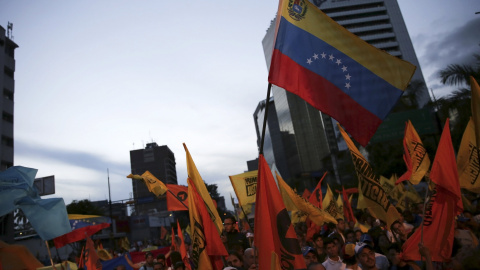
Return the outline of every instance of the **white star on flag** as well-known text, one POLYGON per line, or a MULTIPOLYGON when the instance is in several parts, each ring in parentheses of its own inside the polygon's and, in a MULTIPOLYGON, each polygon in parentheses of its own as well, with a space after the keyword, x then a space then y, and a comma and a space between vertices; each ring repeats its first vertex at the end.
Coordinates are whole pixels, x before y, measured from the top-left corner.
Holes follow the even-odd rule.
POLYGON ((313 57, 315 60, 318 59, 318 54, 314 53, 313 57))
POLYGON ((346 83, 345 87, 348 89, 351 87, 350 84, 351 83, 346 83))
POLYGON ((346 77, 346 80, 350 80, 351 76, 352 75, 347 74, 345 77, 346 77))
POLYGON ((308 58, 307 61, 308 64, 311 64, 312 62, 311 58, 308 58))
POLYGON ((324 58, 326 58, 326 54, 324 52, 321 54, 322 58, 326 59, 324 58))
POLYGON ((333 61, 335 57, 334 57, 332 53, 329 57, 330 58, 328 59, 333 61))
POLYGON ((337 58, 336 63, 338 65, 342 64, 341 63, 341 60, 337 58))
POLYGON ((342 69, 343 72, 346 72, 347 71, 347 67, 345 66, 343 66, 342 69))

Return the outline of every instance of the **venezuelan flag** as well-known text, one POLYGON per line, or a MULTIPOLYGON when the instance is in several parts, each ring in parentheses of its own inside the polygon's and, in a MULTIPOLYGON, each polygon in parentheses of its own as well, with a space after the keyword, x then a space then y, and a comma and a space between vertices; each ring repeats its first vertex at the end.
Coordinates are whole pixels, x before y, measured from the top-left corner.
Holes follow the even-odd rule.
POLYGON ((359 38, 334 21, 307 0, 282 0, 279 5, 274 49, 269 74, 269 82, 297 95, 319 110, 331 116, 343 125, 348 132, 360 143, 365 146, 373 135, 378 127, 391 110, 403 93, 415 71, 415 66, 376 48, 359 38))

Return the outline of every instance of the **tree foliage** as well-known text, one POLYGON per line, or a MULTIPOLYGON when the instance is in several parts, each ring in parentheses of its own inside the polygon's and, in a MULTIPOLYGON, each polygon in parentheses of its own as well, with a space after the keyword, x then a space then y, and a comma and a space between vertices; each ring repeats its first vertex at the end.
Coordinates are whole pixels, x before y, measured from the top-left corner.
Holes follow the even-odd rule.
POLYGON ((73 214, 92 215, 104 215, 103 211, 99 208, 92 204, 88 199, 83 199, 85 200, 74 200, 69 204, 66 206, 68 215, 69 214, 73 214))

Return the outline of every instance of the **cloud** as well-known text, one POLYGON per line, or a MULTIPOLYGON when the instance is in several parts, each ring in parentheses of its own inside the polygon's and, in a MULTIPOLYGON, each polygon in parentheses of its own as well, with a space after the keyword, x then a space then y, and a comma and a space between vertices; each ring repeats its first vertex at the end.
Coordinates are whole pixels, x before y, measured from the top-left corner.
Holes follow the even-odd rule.
POLYGON ((440 83, 438 72, 451 64, 472 64, 475 60, 472 54, 480 54, 480 37, 477 30, 480 29, 480 18, 476 18, 463 25, 447 32, 443 32, 423 35, 415 37, 417 51, 424 75, 430 88, 435 89, 439 92, 439 96, 443 96, 456 87, 445 86, 440 83))

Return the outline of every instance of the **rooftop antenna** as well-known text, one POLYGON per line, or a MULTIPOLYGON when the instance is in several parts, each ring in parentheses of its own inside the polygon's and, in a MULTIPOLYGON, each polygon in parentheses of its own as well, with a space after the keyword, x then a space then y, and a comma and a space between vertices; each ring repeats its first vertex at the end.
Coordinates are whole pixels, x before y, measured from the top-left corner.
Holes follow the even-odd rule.
POLYGON ((7 30, 7 37, 12 40, 13 40, 12 29, 13 31, 13 23, 9 22, 8 21, 7 30))

